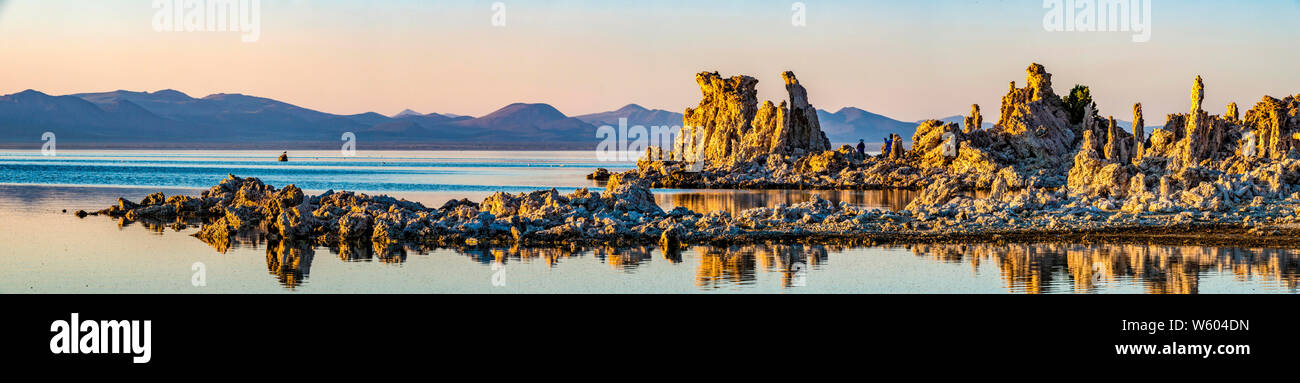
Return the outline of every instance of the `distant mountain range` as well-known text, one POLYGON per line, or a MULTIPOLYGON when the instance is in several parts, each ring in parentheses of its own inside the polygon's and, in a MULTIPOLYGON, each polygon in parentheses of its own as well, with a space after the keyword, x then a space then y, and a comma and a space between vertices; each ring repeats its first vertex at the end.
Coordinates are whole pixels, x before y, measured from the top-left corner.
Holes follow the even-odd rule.
POLYGON ((683 114, 662 110, 650 110, 635 104, 630 104, 614 111, 577 116, 575 118, 596 126, 619 126, 619 118, 627 118, 629 126, 641 125, 646 127, 659 126, 668 126, 673 127, 680 126, 683 121, 683 114))
POLYGON ((883 142, 889 134, 898 134, 908 139, 915 133, 918 124, 899 121, 894 119, 853 107, 847 107, 833 113, 819 109, 818 116, 822 129, 833 144, 855 143, 861 139, 872 143, 883 142))
POLYGON ((248 148, 333 148, 341 146, 343 132, 355 133, 358 146, 375 148, 448 149, 564 149, 593 148, 597 140, 595 125, 566 116, 550 105, 516 103, 479 118, 447 114, 423 114, 409 110, 388 117, 374 112, 343 116, 321 112, 270 99, 237 94, 218 94, 196 99, 176 90, 145 92, 121 91, 54 96, 32 90, 0 97, 0 144, 9 147, 39 147, 41 132, 56 132, 59 146, 68 148, 95 147, 248 148))
MULTIPOLYGON (((408 109, 388 117, 374 112, 350 115, 338 115, 308 109, 272 99, 238 94, 215 94, 197 99, 176 90, 149 92, 120 91, 53 96, 32 89, 0 97, 0 147, 39 148, 43 131, 55 132, 61 148, 179 148, 332 149, 340 146, 343 132, 355 133, 358 146, 379 149, 591 149, 597 142, 597 126, 618 126, 619 118, 627 118, 629 126, 680 126, 683 114, 631 104, 613 111, 569 117, 548 104, 515 103, 480 117, 433 113, 425 114, 408 109)), ((892 132, 910 138, 918 123, 903 122, 850 106, 833 113, 818 109, 821 126, 833 143, 854 143, 861 138, 876 143, 892 132)))

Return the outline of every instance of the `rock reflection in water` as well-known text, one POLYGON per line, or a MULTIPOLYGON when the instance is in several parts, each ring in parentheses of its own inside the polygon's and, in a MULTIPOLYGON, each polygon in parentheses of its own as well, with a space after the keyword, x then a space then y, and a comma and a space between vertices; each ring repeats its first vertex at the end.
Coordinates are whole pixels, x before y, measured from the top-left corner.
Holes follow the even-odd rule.
POLYGON ((266 248, 266 259, 268 271, 277 278, 280 284, 291 289, 305 282, 307 277, 310 273, 311 264, 315 254, 315 249, 312 243, 304 241, 294 241, 283 240, 270 242, 266 248))
POLYGON ((551 267, 557 267, 562 260, 579 257, 585 250, 574 247, 536 248, 529 248, 516 246, 509 248, 468 248, 457 250, 457 252, 467 256, 476 262, 484 265, 501 264, 517 261, 529 262, 540 261, 551 267))
POLYGON ((982 262, 994 262, 1009 290, 1016 293, 1093 292, 1110 283, 1129 281, 1140 283, 1148 294, 1198 294, 1201 276, 1209 272, 1232 274, 1237 282, 1258 279, 1275 282, 1294 293, 1300 285, 1300 253, 1295 250, 1266 249, 1216 248, 1189 246, 1173 246, 1102 244, 985 244, 963 245, 944 244, 940 245, 916 245, 909 247, 917 256, 955 263, 967 263, 977 270, 982 262), (1068 283, 1072 291, 1053 291, 1054 287, 1068 283), (1056 278, 1069 278, 1057 284, 1056 278))
POLYGON ((618 248, 612 247, 604 247, 593 250, 593 254, 615 270, 630 272, 635 270, 644 263, 650 262, 652 258, 652 248, 646 247, 618 248))
POLYGON ((330 248, 330 252, 336 254, 340 260, 348 262, 364 262, 377 260, 382 263, 395 264, 400 264, 406 262, 407 258, 407 248, 399 244, 382 244, 370 242, 354 242, 344 241, 335 246, 330 248))
POLYGON ((818 268, 828 260, 828 253, 825 247, 810 245, 756 245, 749 246, 715 247, 708 246, 696 247, 699 252, 700 263, 696 273, 696 285, 700 287, 715 288, 733 285, 750 285, 757 281, 757 271, 778 272, 782 274, 781 283, 784 288, 803 286, 809 267, 818 268))
POLYGON ((145 229, 153 233, 161 235, 165 233, 167 229, 172 229, 173 232, 179 232, 194 226, 201 226, 202 221, 188 221, 178 218, 173 221, 165 221, 154 219, 146 219, 130 220, 126 218, 117 218, 117 226, 120 228, 128 228, 136 224, 145 229))
MULTIPOLYGON (((678 268, 671 272, 693 273, 693 286, 706 291, 734 287, 755 287, 770 280, 788 290, 803 287, 812 270, 867 275, 872 269, 852 270, 865 257, 875 257, 897 252, 900 248, 870 249, 800 244, 768 244, 737 246, 685 246, 671 253, 658 246, 623 247, 603 246, 587 247, 575 245, 544 248, 499 248, 472 246, 443 248, 414 245, 376 245, 370 242, 340 244, 323 248, 312 242, 275 240, 263 230, 252 230, 209 245, 219 253, 240 254, 231 250, 265 248, 267 272, 289 290, 306 284, 317 251, 328 251, 344 262, 375 262, 398 265, 407 262, 409 253, 424 255, 440 252, 458 254, 485 266, 503 265, 510 262, 541 263, 557 269, 564 260, 597 261, 618 272, 631 273, 663 267, 678 268), (837 269, 825 267, 832 252, 838 257, 855 257, 837 269), (776 273, 780 278, 764 278, 762 273, 776 273)), ((974 273, 999 278, 1007 293, 1082 293, 1116 291, 1139 286, 1148 294, 1200 294, 1203 280, 1228 276, 1231 284, 1244 285, 1262 281, 1293 293, 1300 291, 1300 250, 1116 244, 1016 243, 989 243, 985 244, 915 244, 900 249, 912 256, 970 268, 974 273), (983 270, 996 270, 995 277, 983 270)), ((178 221, 120 220, 118 225, 166 235, 191 232, 198 223, 178 221)), ((924 284, 935 276, 919 274, 906 276, 906 280, 924 284)), ((1210 287, 1216 292, 1221 286, 1210 287)))
POLYGON ((920 192, 908 190, 872 190, 858 191, 836 190, 694 190, 675 193, 657 192, 660 205, 666 209, 681 206, 697 212, 726 211, 734 215, 745 210, 763 207, 775 207, 781 204, 791 205, 812 200, 815 195, 838 204, 843 201, 856 206, 882 208, 895 211, 902 210, 920 192))

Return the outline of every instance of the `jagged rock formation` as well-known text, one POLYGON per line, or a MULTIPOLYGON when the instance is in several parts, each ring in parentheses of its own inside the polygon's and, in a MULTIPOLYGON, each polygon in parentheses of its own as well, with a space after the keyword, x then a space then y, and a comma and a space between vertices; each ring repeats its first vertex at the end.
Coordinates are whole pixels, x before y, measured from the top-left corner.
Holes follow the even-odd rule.
POLYGON ((1191 114, 1202 110, 1204 95, 1204 85, 1202 77, 1198 75, 1195 80, 1192 91, 1191 96, 1190 96, 1193 103, 1191 110, 1191 114))
POLYGON ((1218 148, 1222 145, 1225 131, 1227 127, 1225 122, 1216 116, 1211 116, 1202 109, 1205 90, 1202 78, 1197 76, 1194 83, 1191 96, 1193 104, 1186 121, 1182 142, 1176 147, 1178 160, 1182 166, 1199 166, 1203 160, 1214 159, 1218 148))
POLYGON ((980 108, 978 104, 973 104, 972 107, 971 115, 964 119, 965 127, 963 132, 968 134, 974 131, 981 129, 983 122, 983 118, 980 113, 980 108))
POLYGON ((749 130, 758 110, 757 105, 756 89, 757 79, 747 76, 737 76, 724 80, 717 72, 697 74, 696 79, 703 95, 701 102, 696 108, 686 108, 683 119, 683 128, 674 147, 671 157, 689 162, 701 161, 718 162, 729 161, 738 146, 743 133, 749 130))
POLYGON ((1015 82, 1011 82, 1008 94, 1002 98, 1000 121, 991 129, 975 129, 983 122, 978 106, 973 106, 972 115, 966 118, 967 129, 959 130, 936 121, 922 123, 914 137, 914 151, 919 153, 920 167, 927 169, 941 168, 954 175, 965 178, 970 187, 990 188, 996 180, 1000 169, 1009 168, 1008 172, 1017 174, 1017 178, 1040 178, 1045 185, 1063 185, 1070 166, 1069 157, 1075 150, 1079 128, 1070 123, 1064 102, 1053 92, 1050 75, 1042 65, 1032 64, 1027 69, 1026 88, 1017 88, 1015 82), (955 143, 935 138, 943 135, 955 139, 955 143), (938 155, 946 151, 948 155, 938 155))
MULTIPOLYGON (((1079 151, 1074 158, 1074 165, 1069 172, 1068 181, 1068 190, 1073 193, 1077 193, 1094 195, 1119 196, 1124 195, 1129 187, 1130 171, 1131 166, 1122 158, 1114 158, 1109 154, 1120 141, 1112 138, 1107 145, 1107 154, 1104 158, 1099 155, 1095 148, 1093 131, 1085 129, 1079 151)), ((1114 124, 1112 117, 1111 122, 1112 128, 1114 124)))
POLYGON ((821 129, 816 110, 809 102, 806 89, 800 84, 793 72, 787 71, 781 74, 790 99, 790 107, 784 128, 779 130, 771 149, 771 153, 789 154, 797 156, 806 153, 815 153, 832 149, 829 141, 821 129))
MULTIPOLYGON (((1132 144, 1132 161, 1125 161, 1124 148, 1116 145, 1113 136, 1104 146, 1105 153, 1098 159, 1094 135, 1086 131, 1069 176, 1068 189, 1070 195, 1109 199, 1113 207, 1132 213, 1188 209, 1192 211, 1222 211, 1231 207, 1294 197, 1295 181, 1300 179, 1300 154, 1296 154, 1296 133, 1300 131, 1300 103, 1293 97, 1281 100, 1267 96, 1240 120, 1235 104, 1228 104, 1226 116, 1213 116, 1202 109, 1206 88, 1203 79, 1198 76, 1192 85, 1190 114, 1169 114, 1165 127, 1152 132, 1149 140, 1142 140, 1143 126, 1141 104, 1134 106, 1135 134, 1131 140, 1119 140, 1132 144)), ((1112 127, 1107 132, 1113 134, 1120 132, 1112 127)))
MULTIPOLYGON (((625 176, 641 178, 651 187, 803 189, 924 189, 931 187, 964 193, 973 189, 996 190, 998 195, 1008 196, 1027 189, 1052 189, 1070 200, 1085 201, 1099 209, 1121 210, 1130 214, 1178 211, 1221 211, 1248 203, 1290 198, 1300 180, 1300 102, 1295 95, 1280 99, 1266 96, 1242 117, 1234 117, 1236 107, 1230 104, 1225 117, 1211 115, 1202 109, 1206 88, 1202 78, 1194 81, 1189 114, 1170 114, 1163 128, 1147 131, 1141 103, 1133 104, 1134 124, 1133 134, 1119 128, 1113 117, 1102 119, 1093 104, 1085 105, 1081 123, 1070 123, 1065 104, 1051 89, 1051 75, 1039 64, 1028 66, 1025 88, 1011 86, 1001 105, 1002 114, 992 129, 977 129, 981 111, 974 106, 965 126, 937 121, 922 122, 913 136, 911 149, 897 144, 881 155, 862 159, 850 148, 812 153, 796 158, 785 155, 759 155, 751 161, 689 172, 681 162, 649 160, 625 176)), ((774 132, 791 124, 776 122, 790 117, 788 108, 765 104, 750 123, 752 131, 774 132)), ((918 208, 944 203, 938 200, 917 203, 918 208)), ((758 147, 760 140, 737 146, 758 147)), ((943 197, 950 192, 923 193, 943 197)))
POLYGON ((1074 151, 1074 144, 1081 134, 1070 124, 1064 101, 1053 92, 1050 73, 1040 64, 1032 64, 1027 69, 1027 87, 1017 89, 1013 81, 1009 93, 1003 98, 1001 107, 1002 113, 997 124, 998 128, 1003 134, 1006 148, 1011 150, 1011 162, 1021 162, 1032 167, 1048 169, 1059 167, 1067 156, 1074 151))
POLYGON ((1199 75, 1194 82, 1191 98, 1192 106, 1189 114, 1172 114, 1168 116, 1165 127, 1153 133, 1150 140, 1150 146, 1146 152, 1142 162, 1161 167, 1171 171, 1193 167, 1204 167, 1215 161, 1219 161, 1232 156, 1238 140, 1243 132, 1231 118, 1223 118, 1209 114, 1201 108, 1204 99, 1205 89, 1203 81, 1199 75))
POLYGON ((987 152, 971 145, 968 139, 972 135, 964 133, 956 123, 945 123, 935 120, 930 120, 922 123, 913 137, 913 150, 919 158, 921 168, 940 169, 957 174, 996 174, 1000 167, 987 152))
POLYGON ((687 108, 683 118, 683 129, 673 147, 670 158, 687 162, 705 161, 705 168, 728 167, 747 162, 758 161, 760 157, 770 154, 788 155, 798 157, 831 149, 829 141, 821 130, 815 108, 809 103, 807 92, 791 71, 782 74, 789 97, 789 104, 783 101, 779 106, 768 101, 758 106, 755 88, 759 80, 748 76, 740 76, 724 79, 716 72, 704 72, 695 76, 704 96, 697 108, 687 108))
POLYGON ((1300 100, 1295 96, 1289 96, 1281 100, 1266 96, 1246 113, 1245 123, 1256 136, 1258 145, 1257 155, 1262 158, 1277 159, 1287 158, 1292 151, 1299 150, 1296 133, 1300 133, 1300 100))
POLYGON ((1133 159, 1138 160, 1145 156, 1147 144, 1146 142, 1145 125, 1141 103, 1136 103, 1133 108, 1134 117, 1133 118, 1133 134, 1134 138, 1133 147, 1133 159))
POLYGON ((934 121, 923 122, 915 132, 910 150, 899 139, 880 156, 862 161, 839 161, 853 156, 821 156, 815 161, 807 161, 824 146, 823 135, 811 128, 816 124, 802 87, 790 75, 785 77, 793 104, 787 107, 767 103, 754 107, 753 79, 741 76, 726 81, 715 73, 702 73, 697 77, 705 96, 698 108, 687 110, 685 121, 687 125, 670 159, 692 161, 695 149, 708 164, 702 173, 691 173, 678 161, 656 161, 649 154, 635 172, 658 187, 735 188, 841 188, 862 189, 897 188, 919 189, 941 178, 958 177, 963 188, 989 188, 1000 178, 1011 188, 1065 186, 1082 130, 1092 130, 1100 140, 1095 149, 1102 154, 1112 135, 1119 140, 1111 155, 1132 159, 1135 145, 1131 135, 1121 130, 1112 134, 1106 124, 1098 123, 1092 110, 1084 126, 1070 123, 1065 103, 1052 89, 1051 76, 1041 64, 1027 67, 1026 88, 1016 88, 1014 81, 1002 101, 1000 121, 992 129, 982 129, 981 109, 975 104, 965 126, 934 121), (767 145, 769 137, 783 137, 784 131, 797 140, 780 139, 767 145))
POLYGON ((1112 115, 1108 120, 1107 128, 1106 143, 1104 147, 1105 160, 1113 162, 1127 162, 1125 150, 1125 147, 1120 139, 1120 135, 1123 131, 1118 128, 1116 121, 1112 115))

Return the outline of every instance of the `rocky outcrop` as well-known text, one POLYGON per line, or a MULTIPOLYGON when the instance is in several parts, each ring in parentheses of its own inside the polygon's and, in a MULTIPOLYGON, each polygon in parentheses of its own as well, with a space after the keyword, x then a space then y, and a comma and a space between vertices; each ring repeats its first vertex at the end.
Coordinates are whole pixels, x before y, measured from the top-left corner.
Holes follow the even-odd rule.
POLYGON ((809 102, 807 92, 792 72, 782 73, 790 103, 774 104, 768 100, 759 107, 756 96, 757 80, 746 75, 724 79, 716 72, 707 72, 696 75, 703 97, 698 107, 686 109, 683 119, 683 127, 669 157, 686 162, 704 161, 706 168, 728 167, 747 162, 760 161, 764 155, 774 154, 798 157, 831 149, 829 141, 821 130, 815 109, 809 102))
POLYGON ((800 156, 806 153, 816 153, 832 149, 829 140, 821 129, 816 109, 809 101, 806 89, 799 82, 793 72, 788 71, 781 73, 789 96, 790 106, 785 123, 777 133, 769 152, 796 156, 800 156))
POLYGON ((1140 160, 1145 156, 1147 144, 1146 140, 1145 125, 1141 103, 1136 103, 1133 108, 1133 132, 1134 140, 1132 145, 1133 149, 1133 156, 1134 160, 1140 160))
POLYGON ((1197 76, 1194 83, 1191 95, 1192 106, 1185 123, 1181 141, 1176 148, 1176 159, 1178 164, 1184 167, 1199 166, 1203 161, 1222 158, 1218 154, 1223 142, 1225 132, 1228 128, 1226 122, 1215 116, 1210 115, 1202 109, 1205 91, 1204 83, 1201 77, 1197 76))
POLYGON ((611 173, 608 169, 602 168, 598 168, 593 172, 585 177, 590 180, 601 181, 606 181, 611 177, 611 173))
MULTIPOLYGON (((1068 182, 1069 193, 1081 195, 1122 197, 1128 192, 1132 166, 1123 158, 1113 158, 1109 155, 1104 157, 1100 156, 1095 149, 1093 132, 1085 129, 1079 151, 1074 158, 1074 164, 1069 173, 1068 182)), ((1107 147, 1109 151, 1119 149, 1110 149, 1120 140, 1112 139, 1107 147)), ((1115 124, 1112 119, 1111 126, 1115 124)))
MULTIPOLYGON (((1028 67, 1026 88, 1012 87, 1002 103, 1003 115, 993 129, 983 129, 980 108, 974 104, 965 127, 929 120, 918 127, 909 150, 898 136, 881 156, 844 163, 829 160, 837 158, 834 154, 821 155, 827 150, 821 136, 802 87, 790 74, 785 77, 793 104, 783 107, 769 103, 751 108, 753 79, 742 76, 724 80, 714 72, 698 75, 704 97, 699 107, 687 111, 686 124, 699 127, 684 129, 671 158, 690 160, 690 151, 698 150, 710 165, 698 173, 689 172, 680 161, 639 161, 636 176, 649 180, 653 187, 845 189, 922 188, 941 178, 957 178, 966 188, 987 189, 1003 174, 1013 174, 1008 185, 1049 187, 1065 185, 1080 127, 1070 124, 1064 103, 1051 88, 1051 75, 1038 63, 1028 67), (793 140, 781 139, 764 148, 765 136, 797 137, 794 147, 781 144, 793 140), (750 137, 726 132, 749 132, 750 137), (748 119, 750 130, 742 129, 748 119)), ((1106 134, 1105 127, 1095 123, 1097 133, 1106 134)), ((1126 132, 1117 136, 1131 140, 1126 132)), ((1130 148, 1122 154, 1132 156, 1130 148)))
MULTIPOLYGON (((1206 90, 1204 79, 1194 81, 1189 114, 1170 114, 1163 128, 1147 131, 1141 103, 1133 105, 1134 133, 1121 129, 1112 117, 1102 119, 1093 104, 1085 105, 1080 123, 1071 124, 1065 102, 1052 91, 1051 74, 1039 64, 1028 66, 1025 87, 1017 88, 1014 81, 1002 101, 999 122, 989 129, 980 128, 980 109, 975 105, 963 125, 932 121, 922 122, 912 136, 911 148, 899 143, 877 157, 860 158, 847 149, 812 152, 796 157, 764 146, 758 136, 771 136, 788 126, 795 106, 766 103, 755 110, 750 132, 765 132, 737 142, 736 147, 757 148, 746 162, 732 159, 728 165, 709 167, 697 173, 680 161, 644 161, 624 175, 644 180, 649 187, 769 189, 923 189, 940 184, 956 184, 960 190, 1001 189, 1004 195, 1028 188, 1054 188, 1074 198, 1105 198, 1130 211, 1145 211, 1152 206, 1225 206, 1239 202, 1238 197, 1209 192, 1201 184, 1217 182, 1227 189, 1226 178, 1255 174, 1249 184, 1269 193, 1262 198, 1278 198, 1291 189, 1289 168, 1280 162, 1300 157, 1300 104, 1294 95, 1283 99, 1265 97, 1240 119, 1231 104, 1225 117, 1211 115, 1202 109, 1206 90)), ((743 107, 709 108, 723 97, 706 90, 706 101, 701 103, 702 116, 728 115, 720 110, 747 110, 743 107)), ((704 89, 732 90, 737 87, 720 86, 704 89)), ((747 85, 751 82, 733 79, 730 83, 747 85)), ((805 99, 794 90, 792 99, 805 99)), ((718 78, 703 84, 717 84, 718 78)))
POLYGON ((1125 148, 1119 136, 1122 131, 1118 127, 1113 116, 1108 119, 1107 127, 1106 142, 1104 146, 1104 150, 1105 160, 1113 162, 1125 162, 1125 148))
POLYGON ((918 129, 913 146, 920 160, 919 166, 927 169, 942 168, 953 175, 976 180, 968 187, 981 188, 991 187, 997 177, 993 177, 1000 169, 1009 168, 1025 178, 1038 177, 1048 185, 1063 185, 1070 166, 1069 157, 1075 150, 1079 129, 1070 123, 1064 103, 1052 90, 1051 76, 1042 65, 1034 64, 1027 68, 1026 87, 1018 89, 1012 81, 1007 95, 1003 97, 999 122, 991 129, 980 129, 983 120, 978 106, 972 106, 971 116, 966 118, 966 130, 936 122, 923 122, 918 129))
POLYGON ((961 183, 953 179, 944 179, 928 186, 922 190, 921 194, 909 202, 907 210, 914 210, 925 206, 942 205, 946 204, 955 198, 962 196, 961 191, 961 183))
MULTIPOLYGON (((980 129, 983 120, 978 105, 973 105, 971 115, 965 118, 966 129, 936 121, 922 122, 913 138, 913 150, 919 160, 918 166, 927 169, 941 169, 953 176, 969 180, 966 186, 973 188, 987 188, 993 185, 1001 169, 1009 169, 1020 178, 1039 178, 1044 185, 1064 185, 1072 162, 1067 161, 1075 151, 1079 127, 1070 124, 1064 102, 1053 92, 1050 75, 1042 65, 1034 64, 1027 68, 1026 87, 1018 89, 1013 81, 1007 95, 1003 97, 999 122, 991 129, 980 129)), ((1120 150, 1116 150, 1116 155, 1128 154, 1120 150)))
POLYGON ((965 117, 964 121, 965 125, 963 132, 968 134, 974 131, 982 129, 983 118, 980 112, 980 108, 978 104, 973 104, 971 114, 970 116, 965 117))
POLYGON ((704 72, 696 75, 696 80, 702 93, 702 99, 697 107, 686 109, 683 119, 683 128, 674 145, 671 157, 688 162, 705 161, 711 166, 722 163, 730 163, 735 154, 739 151, 739 142, 750 129, 758 110, 756 86, 759 80, 748 76, 737 76, 727 79, 722 78, 717 72, 704 72))
MULTIPOLYGON (((755 243, 769 241, 951 240, 976 236, 1112 233, 1119 231, 1155 229, 1166 235, 1172 228, 1192 233, 1229 229, 1266 236, 1295 236, 1300 206, 1300 160, 1286 159, 1236 175, 1190 170, 1181 174, 1162 176, 1153 191, 1144 173, 1125 178, 1132 165, 1105 164, 1093 148, 1080 151, 1098 167, 1084 187, 1106 186, 1105 193, 1085 194, 1070 190, 1018 187, 1014 172, 1000 171, 987 198, 975 198, 958 178, 941 178, 928 185, 905 209, 896 212, 832 202, 816 197, 806 203, 751 209, 733 215, 724 211, 696 212, 680 207, 667 212, 658 207, 646 181, 626 173, 611 177, 609 189, 602 193, 581 189, 565 195, 553 189, 517 194, 497 193, 481 202, 451 201, 436 209, 386 196, 339 192, 297 198, 293 188, 276 189, 253 178, 229 178, 213 190, 268 190, 262 199, 196 197, 212 208, 192 212, 205 223, 196 236, 224 252, 236 238, 260 238, 271 243, 316 244, 339 248, 340 258, 368 257, 371 252, 381 259, 401 262, 407 246, 472 248, 482 246, 662 245, 666 250, 693 244, 755 243), (240 208, 255 211, 261 224, 246 229, 230 224, 227 218, 240 208), (243 204, 254 200, 262 202, 254 206, 243 204)), ((97 213, 124 218, 131 213, 157 205, 119 204, 97 213)), ((285 263, 288 259, 279 259, 267 265, 285 263)), ((1085 132, 1085 141, 1091 140, 1092 132, 1085 132)))
POLYGON ((937 120, 928 120, 922 122, 912 137, 913 151, 920 159, 920 165, 925 168, 945 168, 952 163, 957 156, 957 145, 967 134, 955 123, 947 123, 937 120))
POLYGON ((1244 124, 1256 136, 1257 148, 1256 152, 1259 157, 1277 160, 1287 157, 1292 151, 1299 150, 1300 143, 1295 135, 1300 132, 1300 101, 1294 95, 1281 99, 1266 96, 1246 113, 1244 124))
POLYGON ((1198 75, 1195 80, 1191 94, 1191 99, 1193 103, 1191 109, 1192 114, 1193 113, 1204 110, 1202 108, 1205 95, 1204 85, 1202 77, 1198 75))
POLYGON ((1050 73, 1040 64, 1033 64, 1027 68, 1027 87, 1017 89, 1012 81, 1009 93, 1003 97, 1001 109, 1002 113, 995 132, 995 149, 1002 149, 1008 154, 1004 157, 1003 162, 1019 162, 1025 167, 1060 171, 1068 158, 1074 151, 1076 141, 1080 136, 1078 129, 1071 124, 1063 101, 1053 91, 1050 73))

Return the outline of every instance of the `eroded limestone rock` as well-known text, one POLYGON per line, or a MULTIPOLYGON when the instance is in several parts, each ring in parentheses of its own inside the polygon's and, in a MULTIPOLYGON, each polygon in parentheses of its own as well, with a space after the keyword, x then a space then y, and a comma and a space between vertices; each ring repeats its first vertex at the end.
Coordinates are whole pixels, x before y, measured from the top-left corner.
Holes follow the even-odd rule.
POLYGON ((1294 95, 1281 99, 1266 96, 1246 113, 1244 124, 1256 135, 1258 156, 1275 160, 1285 158, 1290 152, 1298 147, 1296 133, 1300 133, 1300 102, 1294 95))
POLYGON ((1132 145, 1133 149, 1133 159, 1136 161, 1145 157, 1147 144, 1146 142, 1145 123, 1141 103, 1136 103, 1133 108, 1133 136, 1134 140, 1132 145))
POLYGON ((980 108, 978 104, 973 104, 972 107, 971 115, 965 118, 965 126, 964 133, 970 133, 974 131, 982 129, 983 118, 980 112, 980 108))
POLYGON ((789 103, 783 102, 778 106, 769 101, 758 106, 755 87, 759 81, 746 75, 724 79, 716 72, 706 72, 696 75, 702 94, 702 100, 696 108, 687 108, 683 118, 683 129, 675 142, 670 158, 687 162, 704 161, 707 168, 727 167, 758 160, 762 156, 773 154, 799 156, 831 149, 829 141, 821 130, 815 109, 809 102, 807 92, 791 71, 782 74, 789 97, 789 103))

